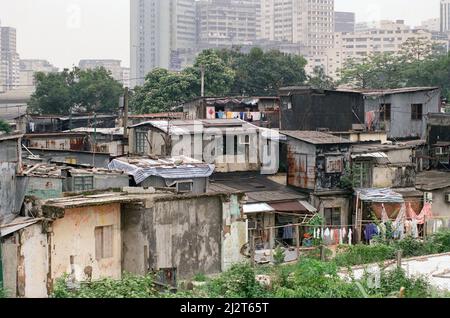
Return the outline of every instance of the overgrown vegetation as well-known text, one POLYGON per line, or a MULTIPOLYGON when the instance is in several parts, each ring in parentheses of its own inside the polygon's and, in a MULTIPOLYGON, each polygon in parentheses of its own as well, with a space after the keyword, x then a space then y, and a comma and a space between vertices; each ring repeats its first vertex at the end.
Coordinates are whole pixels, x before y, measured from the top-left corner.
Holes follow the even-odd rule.
POLYGON ((249 265, 244 263, 242 264, 235 264, 227 271, 222 274, 218 277, 208 282, 206 289, 208 296, 214 298, 254 298, 270 296, 266 290, 256 281, 254 269, 249 265))
POLYGON ((248 263, 235 264, 227 271, 214 278, 209 278, 202 274, 198 274, 194 277, 194 281, 205 282, 200 287, 186 288, 175 293, 162 293, 157 291, 153 282, 153 276, 141 277, 127 275, 121 280, 104 279, 96 282, 84 283, 77 289, 71 289, 67 287, 67 277, 57 281, 53 296, 59 298, 147 298, 151 297, 168 298, 268 298, 276 297, 291 298, 362 298, 395 297, 417 298, 438 297, 448 297, 450 293, 444 293, 432 287, 424 277, 408 277, 404 270, 397 268, 386 270, 381 266, 380 276, 374 281, 373 273, 366 271, 360 279, 355 279, 353 274, 340 273, 341 269, 356 265, 376 263, 395 258, 397 250, 402 249, 404 256, 408 257, 431 253, 440 253, 450 251, 450 231, 444 231, 434 234, 424 241, 409 238, 399 241, 380 243, 373 245, 357 245, 345 247, 341 247, 335 259, 327 261, 320 261, 316 254, 304 255, 298 263, 280 266, 274 266, 268 265, 254 268, 248 263), (270 283, 264 285, 257 281, 256 275, 264 275, 270 278, 270 283))
POLYGON ((0 120, 0 132, 10 133, 11 131, 11 126, 5 121, 1 119, 0 120))
POLYGON ((7 294, 6 290, 0 287, 0 298, 6 298, 7 296, 7 294))
POLYGON ((341 246, 336 254, 335 261, 338 266, 349 266, 373 263, 394 259, 396 258, 397 251, 402 250, 402 257, 412 257, 450 252, 450 231, 441 231, 430 236, 424 240, 420 240, 408 237, 402 240, 383 240, 379 239, 378 242, 373 245, 365 245, 361 244, 350 246, 341 246))
POLYGON ((125 274, 121 280, 108 279, 103 279, 96 281, 84 283, 83 282, 79 288, 68 288, 68 277, 61 278, 56 282, 53 294, 53 298, 150 298, 155 297, 158 293, 153 283, 153 275, 143 276, 137 276, 125 274))

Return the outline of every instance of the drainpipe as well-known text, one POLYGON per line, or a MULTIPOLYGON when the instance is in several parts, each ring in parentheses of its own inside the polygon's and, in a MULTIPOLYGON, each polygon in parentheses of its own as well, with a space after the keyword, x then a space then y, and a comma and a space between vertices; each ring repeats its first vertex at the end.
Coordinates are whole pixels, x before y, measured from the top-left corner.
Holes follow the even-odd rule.
POLYGON ((2 251, 1 247, 2 245, 0 241, 0 288, 3 288, 3 272, 2 255, 2 251))

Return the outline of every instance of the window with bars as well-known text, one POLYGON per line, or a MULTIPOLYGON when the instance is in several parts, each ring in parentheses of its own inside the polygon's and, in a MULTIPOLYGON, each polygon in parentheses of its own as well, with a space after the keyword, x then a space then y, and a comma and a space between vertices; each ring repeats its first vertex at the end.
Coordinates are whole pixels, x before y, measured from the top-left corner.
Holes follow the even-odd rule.
POLYGON ((136 152, 140 154, 146 154, 147 150, 147 132, 145 131, 137 131, 136 134, 136 152))
POLYGON ((109 226, 103 226, 95 228, 95 246, 96 260, 99 260, 113 257, 113 225, 109 226))
POLYGON ((83 191, 92 190, 94 187, 93 182, 94 184, 93 176, 76 176, 78 177, 74 177, 73 184, 73 190, 76 191, 83 191))
POLYGON ((411 107, 411 119, 414 120, 422 120, 423 116, 423 104, 412 104, 411 107))
POLYGON ((326 226, 340 226, 341 224, 341 208, 339 207, 337 208, 325 208, 324 211, 324 217, 326 222, 326 226))

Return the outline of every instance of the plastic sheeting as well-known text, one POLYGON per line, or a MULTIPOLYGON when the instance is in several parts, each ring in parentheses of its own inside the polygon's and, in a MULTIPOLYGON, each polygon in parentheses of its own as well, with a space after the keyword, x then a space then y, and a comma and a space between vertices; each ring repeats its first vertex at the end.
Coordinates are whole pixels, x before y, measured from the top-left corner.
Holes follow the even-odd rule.
MULTIPOLYGON (((110 170, 120 170, 132 175, 137 185, 141 183, 150 176, 158 176, 166 179, 207 178, 211 176, 216 166, 209 164, 192 164, 170 165, 160 165, 156 166, 140 167, 118 159, 114 159, 108 166, 110 170)), ((144 162, 146 159, 142 159, 144 162)))
POLYGON ((364 201, 380 203, 405 203, 402 195, 390 189, 359 189, 355 192, 360 195, 360 200, 364 201))

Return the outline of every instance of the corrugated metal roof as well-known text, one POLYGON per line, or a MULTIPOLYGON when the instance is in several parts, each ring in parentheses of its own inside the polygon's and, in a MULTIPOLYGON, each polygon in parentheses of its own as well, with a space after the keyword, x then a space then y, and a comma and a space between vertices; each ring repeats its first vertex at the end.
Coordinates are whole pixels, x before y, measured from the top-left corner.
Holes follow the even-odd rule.
POLYGON ((428 171, 417 174, 416 179, 416 188, 422 190, 429 191, 446 188, 450 187, 450 172, 438 171, 428 171))
POLYGON ((308 143, 315 144, 348 144, 352 143, 350 140, 335 136, 334 135, 316 131, 281 131, 280 133, 288 136, 308 143))
POLYGON ((13 233, 17 231, 32 225, 42 220, 42 218, 19 217, 6 224, 1 224, 0 227, 0 237, 3 237, 13 233))
POLYGON ((66 131, 64 132, 80 132, 93 133, 95 132, 99 134, 108 135, 123 135, 124 131, 123 127, 107 128, 99 128, 81 127, 82 128, 78 128, 66 131))
POLYGON ((346 88, 339 89, 336 91, 343 92, 347 92, 360 93, 366 96, 388 95, 405 93, 409 93, 425 91, 436 90, 440 88, 438 87, 404 87, 406 88, 388 89, 344 89, 346 88))

